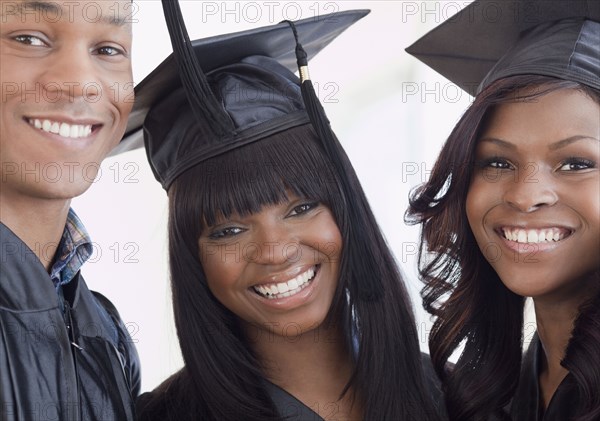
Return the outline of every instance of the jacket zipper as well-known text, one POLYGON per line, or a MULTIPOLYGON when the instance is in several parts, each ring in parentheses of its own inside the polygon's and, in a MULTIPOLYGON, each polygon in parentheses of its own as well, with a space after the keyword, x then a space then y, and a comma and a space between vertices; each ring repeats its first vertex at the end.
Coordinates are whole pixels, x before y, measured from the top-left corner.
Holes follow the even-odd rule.
POLYGON ((68 335, 68 339, 70 343, 71 347, 71 354, 75 375, 76 383, 77 387, 76 388, 75 401, 77 404, 77 411, 78 415, 77 419, 81 420, 83 419, 82 408, 82 402, 80 402, 81 393, 80 392, 80 382, 79 378, 77 361, 77 357, 76 353, 83 350, 75 341, 75 337, 74 326, 72 317, 71 312, 71 308, 68 300, 63 300, 64 305, 64 309, 65 323, 68 335))

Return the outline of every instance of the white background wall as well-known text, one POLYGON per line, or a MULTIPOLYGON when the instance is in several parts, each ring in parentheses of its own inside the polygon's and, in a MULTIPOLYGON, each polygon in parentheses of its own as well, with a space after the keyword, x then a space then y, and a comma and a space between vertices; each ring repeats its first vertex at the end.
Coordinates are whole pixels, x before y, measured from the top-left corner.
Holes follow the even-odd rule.
MULTIPOLYGON (((406 275, 415 306, 422 349, 426 350, 430 320, 422 309, 418 292, 421 286, 417 279, 415 259, 419 228, 406 226, 403 221, 409 190, 426 179, 442 143, 471 100, 469 96, 404 52, 404 48, 467 5, 470 1, 288 1, 213 1, 183 0, 182 5, 191 39, 275 24, 284 19, 306 18, 337 10, 368 8, 372 13, 347 31, 311 62, 311 77, 322 87, 321 98, 332 95, 324 105, 334 128, 352 160, 383 231, 406 275)), ((91 262, 84 267, 84 274, 90 286, 111 298, 130 328, 143 364, 143 390, 151 390, 182 365, 171 315, 167 262, 166 223, 166 195, 152 176, 143 149, 105 160, 98 179, 87 193, 73 202, 73 206, 85 223, 97 246, 91 262)), ((134 81, 139 82, 170 53, 171 49, 160 2, 156 0, 137 0, 134 18, 134 81)))

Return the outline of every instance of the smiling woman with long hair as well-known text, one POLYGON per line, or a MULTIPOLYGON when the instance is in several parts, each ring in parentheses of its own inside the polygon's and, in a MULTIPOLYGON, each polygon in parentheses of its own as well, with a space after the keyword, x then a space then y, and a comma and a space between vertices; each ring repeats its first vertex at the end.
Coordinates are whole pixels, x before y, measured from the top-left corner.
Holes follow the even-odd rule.
MULTIPOLYGON (((559 2, 515 2, 522 14, 534 5, 539 14, 524 28, 525 17, 517 22, 472 22, 468 28, 461 27, 459 17, 435 30, 409 49, 476 97, 445 143, 428 182, 413 192, 407 220, 422 225, 420 272, 425 285, 422 293, 426 309, 436 317, 430 340, 431 357, 443 383, 449 417, 454 420, 566 420, 589 421, 600 419, 600 353, 600 176, 600 52, 597 40, 600 35, 600 8, 587 1, 559 2), (446 57, 461 56, 469 70, 457 77, 456 65, 428 62, 434 38, 451 31, 458 38, 465 36, 489 41, 463 47, 467 51, 446 52, 446 57), (524 298, 532 296, 538 328, 523 358, 524 298), (462 349, 454 367, 447 364, 452 354, 462 349), (483 64, 475 71, 474 56, 483 64), (483 81, 474 92, 473 81, 483 81), (490 61, 490 50, 499 55, 490 61)), ((474 4, 465 13, 487 6, 485 0, 474 4)))
POLYGON ((351 164, 331 131, 313 91, 291 72, 295 65, 290 45, 295 45, 304 78, 306 55, 312 56, 366 12, 351 12, 190 42, 176 2, 163 2, 177 60, 168 59, 138 87, 138 104, 153 104, 144 121, 146 147, 152 169, 169 195, 170 266, 176 326, 185 366, 155 390, 143 396, 138 405, 140 419, 175 420, 355 419, 380 420, 436 420, 435 400, 439 400, 432 370, 422 362, 410 301, 394 260, 379 230, 351 164))

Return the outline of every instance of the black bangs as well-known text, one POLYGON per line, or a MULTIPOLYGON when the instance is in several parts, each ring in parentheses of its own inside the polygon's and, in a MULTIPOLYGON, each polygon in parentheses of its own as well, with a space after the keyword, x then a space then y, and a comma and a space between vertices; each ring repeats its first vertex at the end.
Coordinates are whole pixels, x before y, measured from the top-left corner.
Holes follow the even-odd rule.
POLYGON ((210 227, 215 224, 218 217, 228 217, 235 213, 243 216, 258 212, 263 206, 278 204, 288 200, 287 192, 291 192, 300 197, 319 201, 330 207, 343 201, 341 194, 338 189, 339 183, 330 163, 321 148, 315 133, 310 125, 306 124, 274 135, 208 160, 188 170, 175 180, 169 192, 170 197, 175 190, 177 195, 181 195, 198 200, 194 207, 203 229, 205 224, 210 227))

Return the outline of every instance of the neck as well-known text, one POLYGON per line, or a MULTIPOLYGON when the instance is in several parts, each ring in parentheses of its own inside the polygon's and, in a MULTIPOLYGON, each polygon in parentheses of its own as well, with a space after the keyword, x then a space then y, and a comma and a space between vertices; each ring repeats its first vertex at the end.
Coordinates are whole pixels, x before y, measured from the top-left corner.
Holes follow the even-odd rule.
POLYGON ((9 228, 33 251, 48 272, 52 263, 65 226, 71 200, 54 200, 40 199, 15 195, 9 197, 5 194, 0 194, 0 221, 9 228))
POLYGON ((569 371, 561 365, 571 337, 575 321, 579 313, 580 306, 592 297, 598 290, 587 282, 579 283, 578 293, 570 295, 563 294, 559 299, 545 298, 538 298, 534 299, 538 335, 544 352, 540 373, 539 381, 544 407, 547 407, 554 393, 569 371))
POLYGON ((341 394, 350 378, 354 367, 354 363, 351 351, 340 329, 336 328, 328 329, 321 327, 315 330, 310 331, 298 337, 288 338, 275 335, 257 335, 266 339, 252 342, 251 346, 261 362, 266 379, 282 388, 319 414, 323 419, 328 419, 327 414, 334 406, 338 416, 342 415, 342 419, 350 419, 357 413, 361 414, 360 401, 352 402, 352 389, 340 400, 341 394))

